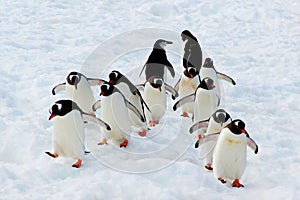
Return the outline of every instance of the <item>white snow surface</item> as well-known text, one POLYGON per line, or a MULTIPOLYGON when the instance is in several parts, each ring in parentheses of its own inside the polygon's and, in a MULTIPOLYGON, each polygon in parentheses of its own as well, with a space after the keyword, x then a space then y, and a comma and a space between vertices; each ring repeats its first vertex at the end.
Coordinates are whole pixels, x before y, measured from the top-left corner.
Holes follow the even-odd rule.
MULTIPOLYGON (((298 199, 300 192, 300 141, 299 137, 300 123, 300 74, 300 2, 296 0, 235 1, 231 0, 217 1, 192 1, 174 0, 148 1, 144 0, 124 1, 68 0, 54 1, 17 1, 1 0, 0 5, 0 93, 1 97, 0 140, 0 199, 255 199, 298 199), (192 124, 191 120, 180 118, 180 111, 173 112, 172 107, 175 102, 168 94, 168 110, 160 125, 152 129, 145 138, 140 137, 134 130, 128 147, 121 149, 112 144, 101 146, 96 145, 102 138, 99 126, 89 123, 86 128, 86 148, 92 152, 84 157, 82 168, 76 169, 71 167, 73 160, 67 159, 53 159, 43 152, 51 150, 53 122, 48 120, 50 106, 57 100, 65 98, 65 92, 52 96, 51 89, 57 84, 63 82, 70 71, 85 71, 89 77, 100 77, 106 79, 109 71, 116 69, 127 74, 136 85, 144 80, 137 77, 151 50, 151 45, 161 36, 150 38, 151 44, 146 48, 130 51, 110 61, 110 64, 98 62, 98 66, 91 68, 84 66, 95 50, 109 40, 130 31, 143 30, 147 28, 168 30, 179 35, 177 39, 163 34, 161 38, 173 40, 174 44, 166 47, 168 56, 177 73, 176 80, 182 71, 180 57, 171 52, 174 47, 182 48, 181 30, 188 29, 197 37, 203 49, 214 61, 216 69, 233 77, 238 85, 223 84, 225 97, 224 106, 234 119, 239 118, 246 122, 246 129, 260 147, 257 156, 248 148, 247 166, 241 181, 245 188, 232 188, 229 184, 223 185, 209 172, 205 170, 198 150, 194 149, 195 135, 188 134, 188 129, 192 124)), ((100 51, 103 55, 118 51, 120 47, 137 41, 125 40, 119 43, 115 42, 100 51)), ((169 76, 169 84, 174 85, 176 81, 169 76)), ((98 99, 99 88, 93 89, 98 99)), ((97 116, 101 118, 101 113, 97 112, 97 116)))

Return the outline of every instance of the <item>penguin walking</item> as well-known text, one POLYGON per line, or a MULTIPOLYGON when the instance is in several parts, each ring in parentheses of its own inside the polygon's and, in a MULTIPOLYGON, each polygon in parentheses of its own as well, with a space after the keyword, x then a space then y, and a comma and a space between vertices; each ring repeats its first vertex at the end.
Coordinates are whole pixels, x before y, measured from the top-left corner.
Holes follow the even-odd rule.
POLYGON ((214 80, 215 90, 217 95, 221 100, 221 89, 220 85, 219 80, 220 79, 224 80, 232 84, 232 85, 236 85, 235 81, 230 77, 225 74, 216 71, 216 70, 214 66, 213 61, 211 58, 206 58, 204 63, 200 70, 200 77, 209 77, 214 80))
MULTIPOLYGON (((150 112, 150 110, 143 98, 140 92, 132 82, 128 80, 128 78, 118 71, 114 70, 109 74, 109 84, 113 85, 120 90, 120 91, 128 101, 134 105, 143 116, 145 120, 146 119, 145 114, 145 106, 150 112)), ((138 134, 143 137, 146 136, 147 125, 146 121, 144 122, 141 121, 139 116, 136 115, 133 111, 129 109, 129 117, 132 125, 138 128, 139 128, 139 130, 138 134)))
POLYGON ((246 166, 247 146, 249 146, 254 152, 256 155, 258 152, 258 147, 256 143, 251 139, 249 135, 245 129, 245 124, 241 119, 236 119, 229 124, 219 133, 209 135, 201 139, 200 144, 213 140, 217 140, 213 155, 213 165, 214 169, 213 172, 215 177, 224 184, 227 179, 233 180, 232 187, 243 187, 245 186, 239 182, 244 172, 246 166))
POLYGON ((152 127, 159 123, 159 122, 164 115, 166 111, 166 91, 170 92, 173 96, 177 97, 179 95, 178 94, 174 88, 169 85, 165 83, 161 77, 152 76, 147 80, 145 84, 140 85, 136 86, 141 90, 144 90, 143 96, 146 103, 149 107, 150 111, 146 110, 146 117, 148 121, 149 126, 152 127))
POLYGON ((202 65, 202 51, 197 39, 189 30, 186 30, 182 31, 181 35, 183 42, 185 42, 183 58, 183 66, 186 70, 188 67, 192 67, 194 68, 199 72, 202 65))
MULTIPOLYGON (((224 127, 229 124, 232 120, 230 116, 225 110, 220 108, 221 109, 216 110, 209 119, 208 121, 200 121, 196 123, 192 126, 190 127, 189 132, 192 133, 199 129, 203 128, 207 128, 205 134, 204 132, 204 136, 208 136, 208 135, 221 132, 224 127)), ((204 144, 203 143, 201 150, 204 152, 205 156, 204 160, 205 164, 205 168, 208 170, 213 170, 212 164, 213 152, 216 143, 215 141, 211 141, 204 144)), ((202 136, 200 135, 199 134, 198 139, 195 145, 195 148, 198 148, 202 136)))
POLYGON ((111 129, 109 125, 97 118, 92 115, 88 114, 81 110, 77 104, 71 100, 60 100, 56 101, 49 111, 51 115, 50 114, 49 120, 54 118, 54 127, 52 139, 52 152, 44 152, 48 155, 56 159, 59 156, 70 157, 78 161, 71 166, 78 168, 81 166, 83 156, 85 152, 85 148, 84 144, 85 136, 84 120, 90 120, 100 125, 105 129, 109 131, 111 129))
POLYGON ((106 129, 102 128, 101 132, 104 133, 104 137, 103 141, 98 143, 100 145, 106 144, 108 139, 115 143, 119 144, 120 147, 127 147, 130 136, 131 129, 130 125, 130 121, 128 112, 128 108, 132 110, 139 117, 142 122, 146 122, 142 114, 139 112, 137 108, 128 101, 125 98, 122 94, 117 88, 109 84, 105 83, 101 85, 101 91, 100 96, 102 96, 101 100, 98 100, 93 106, 93 110, 95 111, 99 108, 101 108, 101 118, 107 122, 111 126, 111 131, 108 132, 106 129))
POLYGON ((80 108, 85 112, 90 114, 95 115, 94 111, 92 110, 92 106, 95 102, 96 101, 92 92, 91 87, 99 84, 100 79, 88 78, 84 75, 82 73, 76 72, 70 72, 66 78, 66 82, 56 85, 52 90, 52 94, 55 95, 59 92, 63 90, 66 90, 67 97, 77 103, 80 108))
MULTIPOLYGON (((192 94, 196 91, 197 87, 200 83, 199 71, 197 71, 197 69, 193 67, 189 67, 185 69, 184 69, 183 73, 181 77, 176 84, 174 88, 175 88, 179 95, 179 99, 192 94)), ((194 111, 194 104, 192 101, 181 106, 182 113, 181 116, 185 117, 189 117, 189 113, 193 115, 194 111)), ((173 97, 172 95, 173 100, 175 99, 174 95, 173 97)))
POLYGON ((145 69, 146 80, 153 76, 160 78, 165 81, 165 76, 166 78, 165 72, 165 68, 167 68, 173 77, 175 76, 175 72, 173 67, 171 63, 168 61, 165 49, 164 49, 167 44, 172 44, 173 42, 161 39, 160 39, 155 42, 153 49, 141 71, 139 75, 139 77, 144 70, 145 69))
POLYGON ((185 104, 190 102, 194 102, 194 110, 193 121, 196 122, 206 120, 208 120, 215 111, 219 105, 219 100, 215 93, 214 88, 214 82, 211 78, 207 77, 202 80, 194 93, 185 97, 184 97, 179 100, 174 104, 173 109, 175 111, 181 106, 185 104))

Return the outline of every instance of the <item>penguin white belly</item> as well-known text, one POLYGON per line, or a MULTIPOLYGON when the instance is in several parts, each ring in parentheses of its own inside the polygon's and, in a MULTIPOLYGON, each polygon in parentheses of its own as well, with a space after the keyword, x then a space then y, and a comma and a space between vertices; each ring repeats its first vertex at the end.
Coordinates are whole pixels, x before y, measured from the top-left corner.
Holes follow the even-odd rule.
POLYGON ((200 88, 200 89, 197 90, 194 105, 194 122, 196 122, 209 119, 217 107, 217 99, 216 95, 213 90, 205 90, 200 88))
POLYGON ((229 179, 233 180, 241 178, 244 172, 246 164, 246 150, 247 146, 245 137, 235 136, 230 133, 229 129, 226 128, 226 131, 224 128, 218 139, 213 155, 213 164, 214 170, 213 172, 216 178, 220 178, 229 179))
MULTIPOLYGON (((183 98, 184 97, 194 93, 196 91, 198 84, 199 86, 199 81, 198 77, 190 78, 189 78, 184 75, 183 74, 179 84, 179 89, 178 91, 179 95, 179 99, 183 98)), ((187 103, 181 106, 181 108, 182 112, 193 113, 194 113, 194 102, 190 102, 192 103, 187 103)))
POLYGON ((101 98, 101 117, 104 121, 110 125, 112 131, 108 131, 104 128, 101 129, 107 139, 112 139, 110 140, 119 142, 125 139, 129 139, 131 130, 130 128, 130 124, 127 107, 121 94, 117 92, 109 96, 101 98))
POLYGON ((146 112, 146 116, 148 121, 159 121, 164 115, 166 111, 166 94, 164 84, 161 88, 161 92, 157 89, 152 87, 150 83, 147 82, 145 85, 144 92, 144 99, 151 111, 151 114, 147 109, 146 112))
POLYGON ((96 101, 94 97, 93 93, 89 84, 83 77, 77 85, 77 89, 76 90, 74 86, 67 84, 66 85, 66 89, 67 97, 71 99, 78 104, 79 107, 85 112, 90 114, 94 114, 94 111, 92 110, 92 106, 96 101))
POLYGON ((207 77, 211 78, 214 82, 215 87, 214 89, 216 94, 220 99, 221 97, 221 90, 219 80, 217 76, 217 74, 215 70, 211 68, 207 68, 203 67, 200 70, 200 75, 201 79, 205 79, 203 78, 207 77))
POLYGON ((85 131, 83 122, 82 117, 79 111, 75 110, 72 111, 72 112, 62 117, 61 116, 57 116, 54 120, 53 143, 53 152, 54 152, 60 155, 68 157, 71 157, 75 159, 82 159, 84 154, 84 149, 85 131))
MULTIPOLYGON (((130 90, 130 89, 127 84, 126 84, 122 82, 116 85, 115 86, 119 89, 126 99, 127 100, 135 106, 142 115, 143 113, 143 109, 142 109, 140 97, 137 95, 133 95, 130 90)), ((135 114, 131 109, 128 109, 129 116, 131 125, 139 127, 143 128, 141 129, 146 129, 146 122, 142 122, 140 119, 140 117, 135 114)))

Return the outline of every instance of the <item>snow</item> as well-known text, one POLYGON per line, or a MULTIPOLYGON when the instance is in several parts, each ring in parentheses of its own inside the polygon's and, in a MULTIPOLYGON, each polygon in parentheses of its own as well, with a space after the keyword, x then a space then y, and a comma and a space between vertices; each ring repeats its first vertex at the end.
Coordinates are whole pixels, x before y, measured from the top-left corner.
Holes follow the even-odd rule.
MULTIPOLYGON (((300 10, 299 1, 293 0, 287 3, 283 0, 249 1, 185 1, 181 0, 152 2, 146 1, 66 1, 4 1, 0 1, 0 61, 1 76, 0 81, 1 109, 0 128, 0 199, 121 199, 224 199, 267 199, 295 199, 299 196, 300 176, 300 152, 298 132, 299 128, 300 80, 299 67, 300 39, 300 10), (246 123, 246 129, 259 146, 258 156, 248 149, 248 164, 241 181, 246 187, 237 189, 219 183, 212 174, 203 169, 203 161, 193 146, 195 138, 188 133, 188 128, 192 125, 191 120, 180 118, 180 111, 172 112, 173 102, 168 94, 168 110, 161 124, 150 131, 148 137, 142 139, 134 131, 128 148, 120 149, 113 145, 99 146, 95 145, 101 140, 100 128, 92 123, 86 126, 86 146, 92 153, 84 157, 82 168, 76 169, 71 167, 73 160, 65 159, 54 160, 43 152, 51 150, 51 138, 53 123, 48 120, 48 110, 54 101, 66 97, 63 92, 55 96, 50 95, 52 87, 64 81, 67 74, 71 71, 81 71, 92 77, 99 77, 107 79, 107 73, 116 68, 126 74, 134 83, 143 83, 143 78, 137 77, 156 39, 161 38, 171 40, 175 43, 166 47, 168 55, 177 73, 176 79, 168 78, 168 83, 174 85, 181 72, 181 49, 180 32, 188 28, 198 39, 203 49, 213 60, 218 70, 229 75, 235 79, 237 86, 223 84, 225 99, 224 106, 233 118, 242 118, 246 123)), ((95 87, 94 92, 98 95, 99 89, 95 87)))

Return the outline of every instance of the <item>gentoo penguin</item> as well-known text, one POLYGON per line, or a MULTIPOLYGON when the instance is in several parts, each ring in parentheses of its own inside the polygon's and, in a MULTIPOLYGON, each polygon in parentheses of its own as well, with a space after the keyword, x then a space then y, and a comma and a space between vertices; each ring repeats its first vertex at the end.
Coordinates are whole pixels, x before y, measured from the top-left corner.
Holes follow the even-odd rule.
POLYGON ((207 77, 202 80, 194 93, 185 97, 184 97, 176 102, 173 107, 173 110, 176 111, 178 107, 190 102, 194 102, 194 112, 193 121, 196 122, 206 120, 208 120, 213 113, 216 109, 219 104, 219 100, 214 91, 214 82, 211 78, 207 77))
POLYGON ((71 99, 78 104, 78 105, 84 112, 95 115, 95 114, 92 109, 92 106, 95 102, 96 101, 90 86, 94 86, 99 84, 100 79, 88 78, 84 75, 82 73, 76 72, 70 72, 66 79, 66 82, 56 85, 52 90, 52 94, 55 95, 60 91, 62 90, 66 90, 67 96, 70 100, 71 99))
POLYGON ((218 97, 221 98, 221 90, 220 86, 219 79, 222 79, 227 81, 234 85, 236 84, 234 80, 230 77, 226 75, 216 71, 216 70, 214 67, 214 66, 213 62, 211 58, 206 58, 204 63, 200 70, 200 78, 209 77, 214 80, 215 90, 218 97))
POLYGON ((214 169, 213 171, 214 175, 217 179, 223 183, 226 183, 226 179, 233 180, 232 187, 245 187, 239 182, 244 172, 246 166, 247 144, 254 152, 256 155, 258 152, 258 147, 256 143, 251 139, 249 135, 245 129, 245 124, 241 119, 236 119, 229 124, 219 133, 209 135, 205 137, 205 136, 200 140, 200 144, 213 140, 217 140, 215 148, 213 154, 213 165, 214 169))
POLYGON ((202 65, 202 51, 200 45, 197 40, 197 38, 193 35, 192 35, 190 31, 186 30, 183 30, 181 34, 182 40, 185 42, 183 60, 183 67, 187 69, 189 67, 194 67, 199 72, 202 65))
MULTIPOLYGON (((216 110, 209 119, 208 121, 200 121, 194 124, 189 130, 190 133, 192 133, 198 129, 203 128, 207 128, 205 133, 204 134, 205 136, 216 133, 221 132, 222 129, 232 121, 231 117, 230 116, 225 110, 220 108, 221 109, 216 110)), ((210 141, 209 143, 203 144, 201 149, 203 153, 204 151, 205 157, 205 168, 209 170, 213 170, 212 165, 213 150, 216 143, 215 141, 210 141)), ((199 140, 195 143, 195 148, 198 148, 199 144, 199 140)), ((200 137, 198 136, 199 139, 201 139, 201 134, 200 137)))
MULTIPOLYGON (((114 70, 109 74, 109 84, 113 84, 115 87, 119 89, 126 99, 127 100, 135 106, 143 116, 145 120, 146 119, 145 115, 144 106, 149 110, 149 109, 142 96, 140 92, 132 82, 128 80, 128 78, 118 71, 114 70)), ((135 127, 139 128, 139 132, 138 132, 140 136, 146 136, 147 125, 146 121, 142 122, 140 119, 133 111, 129 110, 129 115, 131 123, 131 125, 135 126, 135 127)))
POLYGON ((128 145, 128 141, 130 137, 131 128, 130 125, 130 121, 127 108, 129 108, 134 111, 137 116, 138 116, 142 122, 146 122, 144 118, 135 106, 125 99, 125 98, 122 94, 117 88, 109 84, 105 83, 101 85, 101 91, 100 96, 102 96, 101 100, 97 101, 93 106, 93 110, 98 110, 96 109, 101 108, 101 118, 109 124, 111 128, 110 132, 103 128, 101 132, 104 133, 104 137, 103 141, 98 143, 100 145, 106 144, 108 139, 112 140, 111 141, 120 145, 120 147, 125 147, 128 145))
POLYGON ((154 76, 148 79, 145 84, 139 85, 137 85, 138 89, 143 90, 144 90, 143 96, 145 101, 149 107, 150 111, 146 110, 146 117, 150 126, 152 127, 159 123, 160 120, 164 115, 166 111, 166 91, 170 92, 173 96, 177 97, 179 95, 178 94, 174 88, 164 82, 162 78, 154 76))
POLYGON ((146 80, 153 76, 163 79, 161 80, 165 80, 166 75, 164 74, 165 68, 166 67, 174 78, 175 72, 173 67, 171 63, 168 61, 165 49, 163 48, 168 44, 172 44, 173 42, 161 39, 160 39, 155 42, 153 49, 141 71, 139 77, 145 68, 146 80))
POLYGON ((85 152, 85 148, 84 144, 85 134, 84 122, 83 119, 87 120, 91 120, 101 125, 106 130, 111 130, 110 126, 101 120, 97 118, 92 115, 88 114, 81 110, 77 104, 71 100, 60 100, 56 101, 49 111, 51 115, 50 114, 49 120, 54 118, 54 127, 52 139, 52 153, 46 152, 49 156, 56 158, 59 156, 71 157, 77 160, 77 162, 71 166, 78 168, 81 166, 83 156, 85 152))
MULTIPOLYGON (((193 67, 189 67, 185 68, 181 77, 174 87, 177 92, 178 90, 179 97, 180 99, 184 97, 194 93, 196 90, 200 82, 199 71, 197 71, 197 69, 193 67)), ((186 117, 190 116, 189 115, 188 113, 194 114, 194 103, 192 102, 189 103, 187 103, 181 107, 182 112, 181 116, 186 117)), ((172 97, 173 101, 175 98, 173 95, 172 97)))

